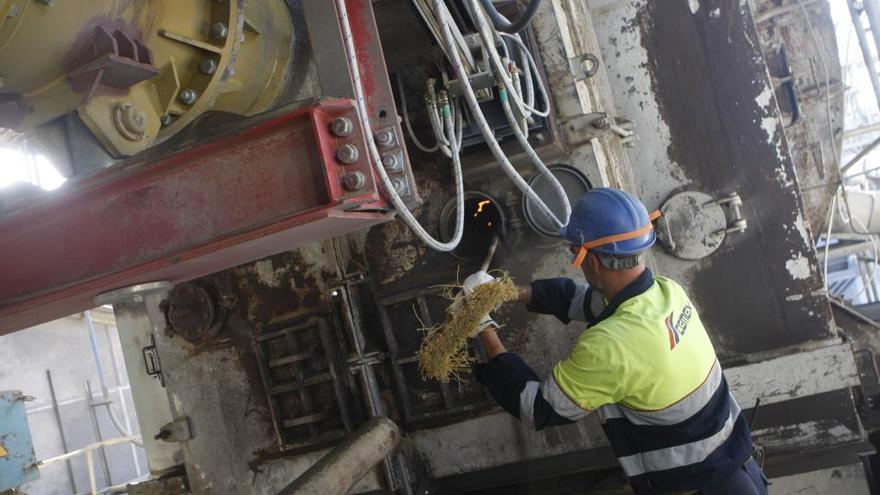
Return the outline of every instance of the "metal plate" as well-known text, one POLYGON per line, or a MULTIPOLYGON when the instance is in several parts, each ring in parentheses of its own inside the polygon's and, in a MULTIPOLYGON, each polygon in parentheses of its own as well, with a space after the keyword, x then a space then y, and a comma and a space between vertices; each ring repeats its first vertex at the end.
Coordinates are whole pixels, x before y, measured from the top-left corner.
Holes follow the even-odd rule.
POLYGON ((657 236, 662 245, 672 254, 682 259, 695 260, 708 256, 717 250, 725 239, 727 222, 724 210, 710 195, 701 192, 689 191, 676 194, 666 201, 661 208, 663 215, 657 222, 657 236))
POLYGON ((18 391, 0 392, 0 492, 12 489, 39 478, 39 471, 35 466, 36 460, 30 431, 26 415, 22 393, 18 391))
MULTIPOLYGON (((566 165, 557 164, 548 167, 560 182, 567 194, 572 206, 592 187, 589 181, 583 173, 573 167, 566 165)), ((536 203, 524 197, 523 204, 523 211, 528 224, 536 231, 544 235, 554 237, 558 236, 559 230, 547 214, 540 210, 536 203)), ((555 214, 562 217, 563 211, 562 202, 548 180, 540 173, 534 176, 529 180, 529 184, 555 214)))
POLYGON ((362 149, 366 146, 360 127, 347 139, 332 136, 329 125, 337 116, 356 120, 352 101, 326 100, 313 105, 281 110, 279 116, 248 121, 249 127, 202 144, 153 161, 150 157, 141 157, 65 185, 62 189, 0 219, 0 271, 4 274, 0 288, 0 333, 21 329, 91 307, 95 295, 118 288, 159 279, 179 283, 318 240, 352 232, 390 219, 385 213, 353 211, 363 207, 385 208, 368 160, 345 166, 336 162, 334 149, 343 144, 354 144, 362 149), (344 175, 358 169, 368 180, 364 188, 354 193, 343 188, 344 175))

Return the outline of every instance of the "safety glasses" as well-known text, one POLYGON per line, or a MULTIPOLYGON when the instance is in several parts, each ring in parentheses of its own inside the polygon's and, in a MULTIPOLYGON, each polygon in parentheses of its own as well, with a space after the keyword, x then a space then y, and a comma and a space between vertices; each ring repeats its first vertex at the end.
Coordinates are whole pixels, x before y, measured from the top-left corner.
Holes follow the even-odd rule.
POLYGON ((572 263, 573 267, 577 268, 581 267, 590 249, 613 243, 633 239, 645 235, 653 230, 653 222, 663 214, 659 211, 655 211, 650 214, 650 220, 648 224, 636 230, 608 236, 593 240, 585 243, 579 246, 572 244, 569 248, 575 257, 572 263))

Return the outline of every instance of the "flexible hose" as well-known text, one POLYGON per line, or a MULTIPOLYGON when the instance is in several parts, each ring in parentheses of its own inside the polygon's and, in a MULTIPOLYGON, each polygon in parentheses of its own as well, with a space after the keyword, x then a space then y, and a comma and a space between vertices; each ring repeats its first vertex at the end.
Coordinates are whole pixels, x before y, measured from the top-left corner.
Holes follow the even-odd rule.
MULTIPOLYGON (((358 116, 359 120, 367 141, 367 147, 375 169, 379 176, 385 191, 401 218, 423 242, 433 249, 446 252, 454 250, 460 242, 464 228, 464 192, 460 158, 457 148, 453 156, 454 175, 457 195, 457 209, 456 222, 453 238, 447 243, 440 242, 429 234, 425 230, 409 210, 393 186, 390 178, 382 165, 382 158, 371 131, 372 127, 369 118, 352 31, 345 0, 336 0, 337 10, 345 44, 347 60, 352 77, 358 116)), ((451 50, 459 60, 457 50, 451 50)), ((454 41, 449 46, 454 46, 454 41)))
POLYGON ((416 136, 410 121, 406 97, 404 92, 405 90, 401 78, 397 77, 397 83, 400 96, 404 123, 406 127, 409 136, 414 145, 423 152, 430 153, 436 152, 440 146, 439 142, 432 147, 423 144, 416 136))
MULTIPOLYGON (((510 77, 508 76, 507 69, 504 65, 496 48, 488 25, 481 9, 475 7, 474 11, 478 30, 484 46, 488 52, 490 61, 495 70, 496 76, 500 77, 505 87, 509 89, 515 87, 510 77)), ((527 111, 532 113, 541 117, 549 117, 549 104, 546 110, 542 111, 525 104, 520 94, 511 91, 510 95, 518 113, 525 115, 527 111)), ((473 2, 477 0, 470 0, 473 2)))
POLYGON ((550 107, 548 93, 543 80, 540 76, 540 72, 537 67, 537 63, 528 48, 521 39, 517 36, 501 33, 501 36, 513 40, 518 46, 520 51, 524 58, 524 66, 531 68, 527 74, 526 84, 527 98, 526 97, 527 108, 534 107, 535 102, 533 85, 531 73, 534 73, 538 83, 538 90, 541 94, 543 107, 546 109, 537 114, 541 117, 545 112, 548 116, 550 107))
POLYGON ((529 142, 527 137, 516 124, 516 117, 513 112, 506 94, 506 90, 502 88, 500 97, 505 114, 512 129, 520 145, 524 150, 538 169, 550 183, 556 193, 562 201, 565 219, 569 218, 571 214, 571 206, 566 192, 561 184, 544 163, 529 142))
POLYGON ((491 0, 480 0, 483 7, 491 19, 495 29, 501 32, 513 34, 522 31, 532 20, 536 14, 537 10, 541 3, 541 0, 532 0, 526 10, 516 22, 511 22, 498 12, 491 0))
MULTIPOLYGON (((475 94, 460 57, 456 51, 450 50, 452 54, 450 61, 455 69, 457 76, 462 83, 466 100, 490 150, 506 174, 522 192, 538 206, 560 229, 567 224, 569 214, 566 214, 565 220, 560 220, 521 176, 516 170, 505 155, 481 111, 475 94)), ((454 39, 450 25, 450 15, 443 0, 433 0, 433 4, 446 44, 453 45, 454 39)), ((566 207, 566 211, 570 213, 570 206, 567 196, 562 196, 562 202, 566 207)), ((550 173, 547 178, 552 182, 557 179, 550 173)))

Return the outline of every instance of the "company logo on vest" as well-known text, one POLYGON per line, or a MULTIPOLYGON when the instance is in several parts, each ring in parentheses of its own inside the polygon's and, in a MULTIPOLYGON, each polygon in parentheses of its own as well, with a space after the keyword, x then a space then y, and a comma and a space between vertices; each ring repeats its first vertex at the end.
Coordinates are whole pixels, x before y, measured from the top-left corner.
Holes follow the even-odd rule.
POLYGON ((674 312, 671 312, 669 316, 665 319, 665 323, 668 333, 670 346, 670 350, 674 350, 686 332, 690 320, 693 313, 693 308, 688 304, 683 307, 680 314, 676 320, 674 312))

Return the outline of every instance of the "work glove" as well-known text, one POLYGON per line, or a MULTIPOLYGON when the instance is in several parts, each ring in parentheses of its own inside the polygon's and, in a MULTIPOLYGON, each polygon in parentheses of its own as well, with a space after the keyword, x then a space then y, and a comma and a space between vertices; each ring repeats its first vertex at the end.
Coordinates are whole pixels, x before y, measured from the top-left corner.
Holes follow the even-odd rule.
MULTIPOLYGON (((494 282, 496 279, 483 270, 481 270, 466 278, 462 285, 462 289, 465 295, 471 295, 476 289, 476 288, 482 285, 494 282)), ((489 313, 488 313, 481 318, 481 322, 478 328, 471 337, 476 337, 485 330, 491 327, 496 327, 498 326, 489 313)))
POLYGON ((462 289, 466 295, 472 294, 477 287, 489 283, 494 282, 496 279, 483 270, 480 270, 465 279, 462 285, 462 289))

